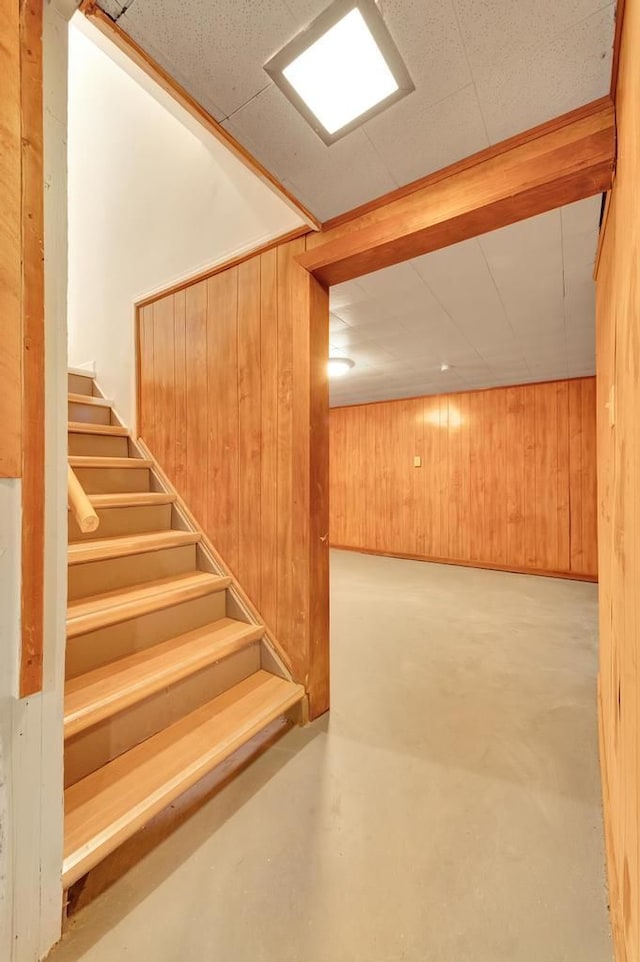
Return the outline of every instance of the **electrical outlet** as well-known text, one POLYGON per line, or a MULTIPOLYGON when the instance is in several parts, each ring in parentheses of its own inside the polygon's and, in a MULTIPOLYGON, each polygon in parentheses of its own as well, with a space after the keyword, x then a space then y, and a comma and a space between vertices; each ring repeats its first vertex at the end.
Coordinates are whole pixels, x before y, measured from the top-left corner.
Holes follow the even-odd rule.
POLYGON ((414 467, 421 467, 421 457, 419 456, 414 456, 414 467))

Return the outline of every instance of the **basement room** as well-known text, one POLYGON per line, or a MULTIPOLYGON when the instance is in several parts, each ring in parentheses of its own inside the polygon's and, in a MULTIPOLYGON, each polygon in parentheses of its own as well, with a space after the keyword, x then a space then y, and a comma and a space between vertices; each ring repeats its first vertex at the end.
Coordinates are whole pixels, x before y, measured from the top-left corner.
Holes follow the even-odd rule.
POLYGON ((1 119, 7 159, 2 177, 7 344, 0 451, 0 619, 7 642, 0 683, 0 958, 13 962, 109 962, 129 956, 167 962, 640 962, 638 826, 638 626, 640 437, 639 312, 640 2, 581 0, 259 0, 52 0, 19 5, 1 26, 0 60, 10 81, 1 119))

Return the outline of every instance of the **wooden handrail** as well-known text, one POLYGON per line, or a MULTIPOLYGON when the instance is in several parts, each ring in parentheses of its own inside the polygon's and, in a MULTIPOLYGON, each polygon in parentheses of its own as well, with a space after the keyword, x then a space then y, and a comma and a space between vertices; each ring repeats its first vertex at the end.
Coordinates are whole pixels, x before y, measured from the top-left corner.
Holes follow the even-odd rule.
POLYGON ((71 466, 68 466, 68 504, 82 533, 89 533, 95 531, 99 525, 99 518, 94 508, 84 490, 71 466))

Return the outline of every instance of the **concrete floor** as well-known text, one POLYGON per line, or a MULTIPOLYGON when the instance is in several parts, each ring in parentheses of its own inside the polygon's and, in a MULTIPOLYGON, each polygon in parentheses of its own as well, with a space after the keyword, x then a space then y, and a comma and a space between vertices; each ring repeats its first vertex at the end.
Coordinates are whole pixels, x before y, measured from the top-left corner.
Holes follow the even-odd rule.
POLYGON ((169 962, 525 962, 610 962, 612 955, 606 906, 596 728, 596 587, 589 584, 334 552, 332 558, 332 713, 309 728, 292 731, 77 917, 51 962, 112 962, 127 958, 169 962))

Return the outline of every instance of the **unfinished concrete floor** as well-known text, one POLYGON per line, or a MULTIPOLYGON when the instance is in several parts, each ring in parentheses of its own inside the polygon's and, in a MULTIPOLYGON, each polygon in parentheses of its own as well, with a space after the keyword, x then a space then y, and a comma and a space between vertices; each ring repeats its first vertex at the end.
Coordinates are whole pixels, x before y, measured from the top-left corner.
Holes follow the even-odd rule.
POLYGON ((609 962, 612 956, 606 907, 596 729, 596 587, 589 584, 334 552, 332 558, 332 713, 305 730, 292 731, 73 920, 71 930, 51 957, 54 962, 112 962, 127 958, 169 962, 528 962, 609 962))

